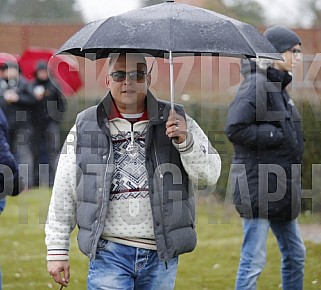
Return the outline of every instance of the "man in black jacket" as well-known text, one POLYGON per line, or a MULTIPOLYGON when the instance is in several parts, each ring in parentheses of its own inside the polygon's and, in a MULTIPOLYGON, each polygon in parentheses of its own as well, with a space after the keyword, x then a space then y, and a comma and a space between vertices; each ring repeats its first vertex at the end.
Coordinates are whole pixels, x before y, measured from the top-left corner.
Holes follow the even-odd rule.
MULTIPOLYGON (((3 112, 0 107, 0 174, 0 214, 4 210, 6 201, 6 195, 14 196, 19 194, 23 190, 23 186, 22 182, 19 182, 19 176, 18 165, 15 160, 13 155, 10 150, 8 139, 8 123, 6 118, 3 112)), ((0 289, 2 289, 2 285, 1 268, 0 269, 0 289)))
POLYGON ((6 118, 3 112, 0 107, 0 173, 1 171, 0 178, 0 213, 2 212, 5 206, 5 199, 6 195, 14 196, 19 194, 23 190, 23 185, 21 181, 19 184, 19 174, 18 165, 13 155, 10 150, 8 139, 8 123, 6 118))
POLYGON ((300 59, 301 40, 294 32, 282 26, 275 26, 266 30, 265 35, 282 55, 285 61, 269 61, 263 60, 243 62, 242 72, 244 76, 244 80, 240 87, 236 96, 230 107, 227 118, 226 131, 227 136, 234 146, 235 153, 231 172, 234 201, 237 210, 243 219, 243 243, 235 290, 251 290, 256 289, 257 280, 264 267, 266 256, 266 239, 270 227, 277 239, 282 256, 282 290, 299 290, 303 289, 305 250, 296 219, 300 211, 301 191, 301 166, 303 154, 303 136, 299 113, 285 88, 292 80, 291 72, 300 59))
POLYGON ((53 183, 57 164, 58 155, 60 151, 60 123, 63 118, 63 114, 65 110, 65 99, 60 90, 58 83, 51 77, 49 79, 49 74, 47 62, 43 61, 39 61, 36 65, 35 78, 32 83, 33 92, 36 100, 36 103, 33 109, 32 119, 35 132, 33 140, 34 158, 34 165, 35 169, 34 174, 34 181, 37 185, 39 181, 47 183, 52 187, 53 183), (49 164, 49 177, 45 179, 38 175, 41 171, 39 167, 42 164, 49 164))

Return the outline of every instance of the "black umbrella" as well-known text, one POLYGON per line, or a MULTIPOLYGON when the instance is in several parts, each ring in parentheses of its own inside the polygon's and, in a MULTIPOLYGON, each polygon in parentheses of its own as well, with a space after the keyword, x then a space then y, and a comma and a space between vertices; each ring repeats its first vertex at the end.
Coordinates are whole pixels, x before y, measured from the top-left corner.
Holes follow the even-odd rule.
POLYGON ((172 53, 179 55, 189 54, 200 55, 205 53, 217 56, 227 56, 236 57, 282 59, 270 42, 252 26, 212 11, 168 0, 164 3, 130 11, 122 14, 105 19, 92 22, 85 26, 62 45, 55 54, 68 53, 94 60, 108 57, 110 53, 129 52, 141 52, 157 57, 168 57, 170 62, 171 94, 171 101, 174 102, 174 86, 172 53))

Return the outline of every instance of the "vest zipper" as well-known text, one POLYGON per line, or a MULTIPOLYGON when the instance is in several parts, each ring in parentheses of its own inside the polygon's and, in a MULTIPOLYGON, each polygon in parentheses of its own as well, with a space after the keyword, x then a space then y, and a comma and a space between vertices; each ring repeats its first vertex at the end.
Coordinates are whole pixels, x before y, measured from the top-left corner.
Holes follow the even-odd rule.
MULTIPOLYGON (((103 192, 102 199, 102 203, 99 215, 97 221, 98 224, 99 222, 101 218, 104 206, 104 201, 106 193, 106 191, 105 184, 102 188, 103 192)), ((107 160, 106 161, 106 168, 104 176, 104 180, 106 180, 106 178, 108 171, 108 166, 111 155, 111 151, 112 145, 110 141, 110 148, 107 160)), ((94 237, 92 244, 92 253, 90 255, 90 259, 93 255, 93 252, 94 246, 98 232, 99 228, 99 225, 97 225, 96 231, 94 237)))
POLYGON ((163 179, 163 175, 161 170, 160 168, 160 164, 158 159, 156 147, 155 140, 153 140, 154 150, 156 161, 157 168, 160 178, 163 179))

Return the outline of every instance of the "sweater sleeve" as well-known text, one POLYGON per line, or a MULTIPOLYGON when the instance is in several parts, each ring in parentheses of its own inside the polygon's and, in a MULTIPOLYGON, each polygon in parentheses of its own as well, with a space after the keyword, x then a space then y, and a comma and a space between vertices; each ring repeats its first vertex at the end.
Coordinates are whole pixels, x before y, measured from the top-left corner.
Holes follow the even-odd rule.
POLYGON ((181 154, 181 158, 184 168, 197 189, 203 190, 207 193, 211 193, 215 190, 216 184, 221 172, 221 159, 217 151, 213 148, 204 132, 192 118, 187 115, 186 116, 188 135, 184 145, 176 146, 181 154))
POLYGON ((70 239, 70 235, 76 224, 76 156, 75 152, 76 148, 76 142, 75 125, 68 135, 60 155, 54 184, 48 213, 47 222, 45 228, 45 235, 46 233, 45 241, 47 248, 47 260, 68 260, 68 256, 70 239))

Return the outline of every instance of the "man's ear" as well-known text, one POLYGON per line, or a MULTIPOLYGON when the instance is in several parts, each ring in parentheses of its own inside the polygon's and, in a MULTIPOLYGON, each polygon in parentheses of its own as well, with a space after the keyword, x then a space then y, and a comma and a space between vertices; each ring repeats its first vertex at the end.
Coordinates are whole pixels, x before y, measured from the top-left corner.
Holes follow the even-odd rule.
POLYGON ((147 86, 149 89, 151 82, 151 73, 148 73, 147 76, 147 86))
POLYGON ((105 83, 107 88, 110 89, 110 80, 108 75, 106 76, 105 77, 105 83))

